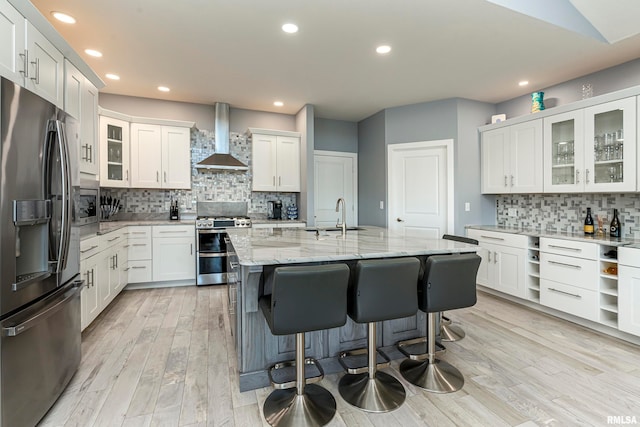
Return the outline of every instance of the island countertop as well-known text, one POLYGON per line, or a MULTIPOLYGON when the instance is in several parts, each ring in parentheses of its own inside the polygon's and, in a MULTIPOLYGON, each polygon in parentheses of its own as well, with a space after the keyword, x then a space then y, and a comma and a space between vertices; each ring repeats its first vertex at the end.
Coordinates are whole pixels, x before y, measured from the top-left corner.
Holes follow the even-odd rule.
POLYGON ((383 228, 371 226, 363 226, 360 230, 348 230, 344 239, 339 231, 325 231, 321 229, 318 236, 314 230, 296 229, 244 229, 240 228, 227 230, 241 266, 252 266, 285 264, 394 257, 476 252, 476 246, 448 240, 420 238, 402 235, 383 228))

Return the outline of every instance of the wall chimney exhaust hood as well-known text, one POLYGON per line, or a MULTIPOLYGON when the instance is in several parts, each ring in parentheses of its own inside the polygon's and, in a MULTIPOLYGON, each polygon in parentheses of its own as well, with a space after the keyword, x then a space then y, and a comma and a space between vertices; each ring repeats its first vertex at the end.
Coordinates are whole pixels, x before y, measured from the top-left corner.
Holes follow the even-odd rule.
POLYGON ((248 170, 248 166, 243 163, 229 154, 229 104, 225 103, 215 103, 214 135, 215 147, 216 153, 206 158, 195 165, 196 168, 201 169, 219 170, 244 171, 248 170))

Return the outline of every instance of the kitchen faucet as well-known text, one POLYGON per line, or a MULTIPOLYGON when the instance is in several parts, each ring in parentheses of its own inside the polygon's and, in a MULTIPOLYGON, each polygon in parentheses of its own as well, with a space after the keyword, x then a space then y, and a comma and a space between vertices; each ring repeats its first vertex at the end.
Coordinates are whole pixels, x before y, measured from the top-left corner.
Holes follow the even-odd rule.
POLYGON ((336 206, 336 212, 340 212, 340 204, 342 204, 342 222, 337 222, 336 227, 341 228, 342 236, 346 236, 346 207, 344 198, 340 197, 337 201, 336 206))

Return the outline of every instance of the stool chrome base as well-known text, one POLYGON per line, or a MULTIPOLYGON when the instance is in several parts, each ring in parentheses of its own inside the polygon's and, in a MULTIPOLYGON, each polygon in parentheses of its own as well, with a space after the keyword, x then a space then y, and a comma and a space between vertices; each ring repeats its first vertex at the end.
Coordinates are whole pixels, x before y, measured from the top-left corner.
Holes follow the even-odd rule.
POLYGON ((298 394, 296 388, 274 390, 266 399, 263 408, 263 412, 266 420, 270 425, 275 426, 287 427, 292 426, 323 426, 330 422, 334 416, 336 411, 336 403, 335 399, 329 391, 319 385, 313 384, 309 384, 304 387, 304 394, 298 394))
POLYGON ((436 393, 450 393, 460 390, 464 384, 464 378, 461 372, 457 368, 442 360, 436 359, 432 362, 427 361, 421 362, 408 359, 401 363, 399 371, 405 379, 412 384, 425 390, 436 393))
POLYGON ((343 399, 352 405, 365 411, 378 413, 391 411, 401 406, 407 396, 404 388, 398 380, 385 372, 377 371, 374 378, 370 378, 368 373, 343 375, 339 383, 339 392, 343 399))
POLYGON ((455 325, 441 323, 440 334, 442 341, 449 342, 453 342, 461 340, 465 337, 465 332, 459 327, 455 325))

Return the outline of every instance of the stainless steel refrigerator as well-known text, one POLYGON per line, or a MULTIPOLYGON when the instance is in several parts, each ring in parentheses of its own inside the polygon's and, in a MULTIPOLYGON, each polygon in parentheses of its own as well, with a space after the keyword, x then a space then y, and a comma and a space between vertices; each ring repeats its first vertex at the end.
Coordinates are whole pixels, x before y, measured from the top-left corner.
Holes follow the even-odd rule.
POLYGON ((83 284, 79 275, 79 230, 75 223, 75 201, 79 175, 77 169, 77 122, 55 106, 29 91, 3 78, 0 84, 0 162, 1 166, 0 193, 0 427, 35 426, 60 396, 77 369, 81 357, 80 292, 83 284))

